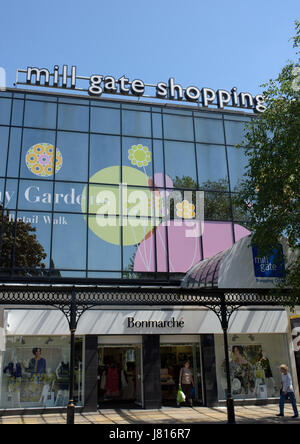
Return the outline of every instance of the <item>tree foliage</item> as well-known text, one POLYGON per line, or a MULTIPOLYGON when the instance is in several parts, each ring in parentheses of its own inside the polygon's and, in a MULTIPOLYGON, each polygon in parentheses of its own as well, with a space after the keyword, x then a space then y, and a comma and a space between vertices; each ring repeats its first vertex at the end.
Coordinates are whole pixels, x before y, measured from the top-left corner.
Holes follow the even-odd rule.
MULTIPOLYGON (((253 243, 257 244, 261 250, 266 252, 270 246, 277 244, 280 238, 285 237, 291 250, 295 253, 294 258, 287 268, 287 273, 284 285, 291 287, 294 296, 299 296, 300 282, 300 259, 298 254, 300 243, 300 67, 300 61, 297 55, 296 60, 288 62, 283 68, 276 79, 263 84, 266 110, 249 124, 243 144, 245 146, 248 159, 248 165, 245 176, 241 186, 239 197, 239 205, 248 215, 249 227, 253 233, 253 243)), ((300 22, 295 21, 296 34, 293 40, 293 47, 300 48, 300 22)))

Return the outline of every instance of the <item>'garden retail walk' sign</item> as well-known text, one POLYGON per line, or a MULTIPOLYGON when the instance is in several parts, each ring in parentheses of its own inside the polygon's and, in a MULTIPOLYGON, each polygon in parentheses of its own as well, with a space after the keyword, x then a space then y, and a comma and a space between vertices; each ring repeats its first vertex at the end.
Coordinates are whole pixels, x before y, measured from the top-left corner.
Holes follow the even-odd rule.
POLYGON ((254 96, 248 92, 242 92, 238 93, 237 88, 233 87, 230 92, 223 89, 214 90, 206 87, 200 88, 193 86, 184 87, 176 82, 172 76, 167 82, 159 82, 154 85, 145 83, 139 79, 131 80, 124 75, 117 79, 110 75, 94 74, 89 77, 83 76, 78 76, 76 66, 72 66, 70 72, 67 65, 63 65, 61 72, 59 66, 55 65, 52 72, 45 68, 29 67, 17 70, 16 84, 30 85, 56 88, 69 89, 77 91, 86 92, 93 97, 99 97, 103 94, 113 94, 167 100, 193 102, 204 107, 215 106, 220 109, 227 107, 251 109, 255 112, 265 112, 264 98, 262 94, 254 96), (19 74, 26 74, 25 80, 19 80, 19 74), (79 86, 83 82, 88 82, 88 88, 79 86))

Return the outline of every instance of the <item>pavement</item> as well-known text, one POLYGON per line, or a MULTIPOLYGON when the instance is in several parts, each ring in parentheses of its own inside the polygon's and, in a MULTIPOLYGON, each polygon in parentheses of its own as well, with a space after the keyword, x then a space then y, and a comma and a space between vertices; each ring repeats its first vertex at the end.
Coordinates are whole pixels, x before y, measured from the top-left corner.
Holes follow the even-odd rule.
MULTIPOLYGON (((209 408, 205 407, 182 407, 178 408, 168 407, 164 407, 158 410, 126 409, 104 409, 91 413, 75 413, 75 424, 97 424, 101 425, 110 424, 174 424, 178 425, 189 424, 227 424, 227 409, 224 407, 209 408)), ((276 417, 278 410, 278 405, 271 404, 263 406, 236 406, 235 410, 236 424, 296 424, 300 425, 300 418, 292 419, 293 411, 291 405, 287 404, 285 407, 285 417, 276 417)), ((66 424, 66 413, 50 413, 30 415, 8 416, 6 411, 6 416, 0 416, 0 424, 66 424)))

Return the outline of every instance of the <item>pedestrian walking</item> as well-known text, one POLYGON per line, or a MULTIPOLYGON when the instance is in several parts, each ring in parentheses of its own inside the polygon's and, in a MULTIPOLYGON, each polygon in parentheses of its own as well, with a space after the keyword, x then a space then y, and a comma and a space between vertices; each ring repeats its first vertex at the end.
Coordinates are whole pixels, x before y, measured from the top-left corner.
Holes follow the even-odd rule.
POLYGON ((281 377, 281 384, 280 399, 279 403, 280 413, 275 416, 278 416, 283 417, 284 415, 284 407, 285 401, 286 399, 290 399, 293 407, 294 415, 292 418, 296 418, 299 416, 298 413, 294 391, 292 383, 292 379, 290 373, 288 372, 288 368, 286 365, 282 364, 280 367, 281 377))
POLYGON ((193 407, 192 394, 192 387, 194 387, 194 382, 191 369, 190 368, 190 362, 188 361, 184 363, 184 367, 181 368, 179 378, 179 386, 181 386, 184 393, 186 397, 186 402, 189 402, 190 407, 193 407))

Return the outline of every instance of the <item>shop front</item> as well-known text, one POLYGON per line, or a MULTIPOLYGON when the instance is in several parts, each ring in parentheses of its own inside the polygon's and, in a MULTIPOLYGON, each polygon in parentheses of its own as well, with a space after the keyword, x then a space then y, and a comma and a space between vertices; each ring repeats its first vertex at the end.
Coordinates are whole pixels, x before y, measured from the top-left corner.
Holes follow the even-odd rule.
MULTIPOLYGON (((95 411, 99 408, 125 407, 158 408, 162 406, 175 406, 180 370, 186 362, 190 363, 194 383, 193 400, 195 406, 221 405, 226 401, 227 390, 223 336, 218 318, 212 311, 201 308, 187 309, 171 308, 162 310, 158 308, 139 310, 120 307, 120 309, 88 310, 80 319, 76 333, 75 374, 75 401, 77 406, 90 411, 95 411)), ((68 405, 69 351, 69 338, 67 321, 58 309, 36 309, 5 309, 4 314, 4 333, 1 366, 1 409, 60 408, 68 405)), ((229 330, 228 339, 232 393, 235 400, 241 402, 274 401, 279 398, 280 380, 279 366, 283 363, 291 364, 288 336, 288 318, 285 310, 279 308, 270 310, 242 309, 233 314, 229 330)))

